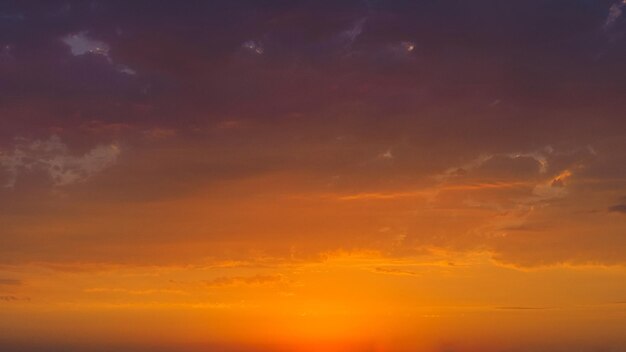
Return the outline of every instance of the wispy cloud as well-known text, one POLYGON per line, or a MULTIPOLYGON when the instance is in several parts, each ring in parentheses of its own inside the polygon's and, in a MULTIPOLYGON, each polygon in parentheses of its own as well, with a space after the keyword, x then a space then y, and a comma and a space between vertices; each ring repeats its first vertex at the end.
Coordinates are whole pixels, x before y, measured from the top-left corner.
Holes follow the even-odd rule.
POLYGON ((384 274, 394 275, 405 276, 419 276, 420 274, 416 272, 404 269, 397 268, 381 267, 376 267, 375 269, 374 267, 374 272, 384 274))
POLYGON ((229 286, 252 285, 261 285, 272 284, 284 281, 284 277, 280 275, 255 275, 253 276, 228 276, 218 277, 214 279, 205 281, 205 284, 210 287, 225 287, 229 286))
POLYGON ((72 155, 67 145, 62 142, 58 136, 53 136, 46 140, 31 140, 23 139, 10 151, 0 151, 0 166, 8 172, 8 179, 3 186, 10 189, 15 186, 20 174, 26 171, 43 171, 49 176, 55 186, 64 186, 84 181, 103 170, 113 165, 121 151, 117 144, 103 145, 97 146, 81 156, 72 155))
POLYGON ((30 298, 26 297, 20 297, 12 295, 0 295, 0 301, 9 302, 29 301, 30 301, 30 298))
POLYGON ((609 207, 608 210, 610 212, 626 214, 626 197, 623 197, 620 202, 609 207))
POLYGON ((524 306, 502 306, 500 307, 496 307, 496 309, 501 310, 541 310, 552 309, 549 307, 544 307, 524 306))
MULTIPOLYGON (((65 36, 61 39, 69 48, 73 56, 81 56, 89 54, 94 55, 98 55, 105 58, 109 63, 113 64, 113 61, 109 53, 111 48, 106 42, 94 39, 89 35, 88 31, 82 31, 74 33, 65 36)), ((122 73, 130 75, 135 75, 137 71, 123 64, 116 64, 115 66, 116 70, 122 73)))
POLYGON ((98 287, 94 288, 89 288, 84 290, 84 292, 89 293, 117 293, 133 295, 143 295, 166 294, 174 294, 178 295, 181 294, 185 294, 186 292, 181 290, 165 289, 137 289, 102 287, 98 287))
POLYGON ((626 1, 620 1, 611 5, 606 19, 604 25, 604 29, 607 30, 612 28, 622 16, 624 7, 626 7, 626 1))
POLYGON ((350 28, 340 33, 339 37, 344 40, 348 46, 352 45, 357 38, 362 34, 365 22, 366 22, 367 18, 361 18, 354 23, 350 28))
POLYGON ((22 284, 22 281, 17 279, 0 278, 0 286, 17 286, 22 284))

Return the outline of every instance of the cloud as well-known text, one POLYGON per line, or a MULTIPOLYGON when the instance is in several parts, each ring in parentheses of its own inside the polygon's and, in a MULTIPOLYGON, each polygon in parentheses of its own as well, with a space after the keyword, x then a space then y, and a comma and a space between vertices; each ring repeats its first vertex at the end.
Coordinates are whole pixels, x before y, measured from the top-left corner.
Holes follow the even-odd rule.
POLYGON ((495 155, 484 161, 476 171, 476 172, 486 176, 498 178, 508 177, 511 178, 526 178, 535 176, 539 174, 542 168, 542 163, 535 157, 528 155, 495 155))
POLYGON ((386 159, 393 159, 394 157, 391 149, 387 149, 384 153, 379 154, 379 158, 386 159))
POLYGON ((119 65, 117 65, 116 68, 119 72, 124 73, 128 75, 136 75, 137 72, 133 69, 125 65, 121 64, 119 65))
POLYGON ((349 28, 344 30, 333 36, 329 42, 330 46, 337 48, 341 51, 350 51, 354 43, 359 37, 363 32, 364 28, 367 18, 360 18, 354 22, 349 28))
POLYGON ((241 46, 244 49, 250 52, 258 55, 262 55, 263 54, 265 50, 263 45, 261 42, 253 40, 249 40, 244 42, 241 46))
POLYGON ((11 295, 3 295, 1 296, 0 297, 0 301, 10 302, 14 301, 18 301, 19 299, 18 297, 11 295))
POLYGON ((149 139, 156 140, 166 139, 174 137, 177 135, 177 131, 175 129, 155 127, 142 131, 142 135, 149 139))
POLYGON ((110 48, 108 44, 104 42, 90 38, 87 31, 81 31, 81 32, 70 34, 62 38, 62 41, 69 46, 71 53, 75 56, 79 56, 89 54, 101 55, 105 57, 110 61, 109 52, 110 48))
POLYGON ((0 12, 0 21, 4 21, 17 22, 23 21, 25 18, 26 17, 22 14, 18 13, 6 13, 2 12, 1 14, 0 12))
POLYGON ((97 146, 81 156, 76 156, 71 154, 68 147, 62 142, 58 136, 53 136, 46 140, 23 140, 16 145, 12 151, 0 151, 0 167, 3 167, 8 174, 8 179, 3 186, 7 188, 13 188, 16 184, 21 173, 29 171, 44 171, 49 177, 55 186, 64 186, 84 181, 115 163, 120 152, 120 148, 115 144, 97 146))
POLYGON ((552 148, 548 146, 542 150, 527 152, 521 152, 501 154, 488 154, 482 155, 462 165, 449 168, 441 175, 437 178, 442 179, 452 178, 462 176, 476 176, 494 178, 525 178, 534 176, 545 173, 549 166, 548 155, 553 152, 552 148))
POLYGON ((620 1, 611 5, 606 19, 604 25, 604 29, 607 30, 612 28, 622 16, 623 14, 623 8, 626 7, 626 1, 620 1))
POLYGON ((277 283, 284 281, 284 278, 280 275, 256 275, 254 276, 226 276, 220 277, 210 280, 205 281, 206 285, 210 287, 226 287, 230 286, 253 285, 263 285, 277 283))
POLYGON ((30 301, 30 298, 26 297, 22 298, 23 297, 19 297, 12 295, 0 295, 0 301, 9 302, 28 301, 30 301))
POLYGON ((394 275, 405 276, 419 276, 420 274, 416 272, 408 270, 396 268, 382 267, 376 267, 375 269, 374 267, 374 272, 384 274, 394 275))
POLYGON ((404 51, 409 52, 410 52, 414 51, 416 46, 414 42, 408 41, 404 41, 400 43, 400 45, 404 51))
MULTIPOLYGON (((76 208, 47 209, 35 199, 2 198, 2 214, 20 211, 27 215, 2 219, 14 229, 15 236, 3 236, 2 251, 19 259, 40 257, 96 260, 164 260, 161 255, 146 254, 177 235, 181 243, 198 239, 193 255, 180 255, 182 261, 227 252, 218 242, 235 235, 249 247, 265 251, 285 242, 299 243, 306 253, 352 245, 376 249, 378 237, 366 231, 386 226, 407 228, 406 245, 460 246, 465 241, 483 248, 487 240, 476 229, 509 234, 501 239, 513 255, 524 250, 535 253, 562 241, 558 232, 520 233, 519 229, 537 226, 571 232, 562 218, 591 206, 606 211, 621 186, 608 178, 624 179, 623 146, 607 144, 623 138, 624 81, 615 78, 624 62, 623 50, 610 51, 599 65, 588 60, 594 46, 585 31, 597 32, 607 18, 608 2, 584 1, 568 8, 521 1, 498 7, 466 2, 379 2, 367 13, 351 2, 297 2, 280 10, 260 4, 251 7, 228 1, 187 4, 175 1, 149 7, 129 2, 110 3, 87 16, 77 6, 62 23, 42 20, 33 7, 16 1, 8 14, 22 14, 28 21, 4 20, 3 56, 13 56, 16 62, 0 62, 0 74, 12 84, 0 88, 6 99, 0 118, 0 186, 23 186, 33 171, 60 186, 83 181, 106 166, 116 165, 106 177, 82 186, 76 208), (87 121, 104 118, 106 123, 137 125, 141 137, 118 133, 134 150, 116 161, 116 145, 105 145, 96 151, 103 156, 91 165, 89 150, 45 149, 26 139, 13 149, 14 135, 35 135, 54 126, 70 133, 93 134, 75 128, 87 121), (550 144, 563 151, 570 143, 593 144, 606 168, 596 168, 593 184, 584 180, 581 172, 553 150, 536 148, 550 144), (137 206, 126 212, 85 212, 110 200, 115 210, 133 200, 168 200, 206 193, 216 193, 188 207, 177 203, 173 210, 160 212, 137 206), (315 198, 322 206, 287 201, 259 217, 272 201, 256 206, 256 194, 335 194, 346 200, 386 200, 359 204, 315 198), (108 58, 125 62, 143 74, 135 79, 116 73, 108 58), (246 52, 256 59, 259 46, 266 51, 261 65, 248 65, 232 52, 246 52), (453 166, 440 188, 428 177, 453 166), (208 132, 200 130, 218 121, 245 121, 245 127, 229 122, 208 132), (554 176, 569 169, 577 175, 569 179, 554 176), (380 154, 385 163, 360 163, 380 154), (86 233, 83 241, 62 242, 86 233), (28 230, 41 236, 20 236, 28 230), (254 183, 261 176, 270 181, 254 183), (101 251, 103 242, 112 250, 101 251)), ((609 252, 621 238, 606 242, 601 234, 568 239, 582 244, 568 253, 571 257, 595 244, 609 252)), ((616 3, 611 26, 621 26, 624 18, 622 5, 616 3)), ((604 227, 601 219, 591 218, 586 223, 604 227)), ((602 216, 618 223, 622 216, 602 216)))
POLYGON ((613 205, 608 208, 608 211, 611 212, 626 214, 626 197, 625 197, 617 204, 613 205))
POLYGON ((547 201, 562 198, 566 196, 568 192, 566 188, 566 180, 570 178, 574 174, 569 170, 563 170, 562 172, 550 179, 546 182, 536 185, 533 190, 533 196, 532 202, 536 202, 547 201))
POLYGON ((344 31, 339 34, 339 40, 345 41, 346 45, 351 46, 358 37, 362 34, 364 25, 367 19, 368 18, 361 18, 354 23, 352 27, 344 31))
POLYGON ((435 177, 446 185, 444 189, 451 189, 456 184, 473 180, 479 180, 483 183, 502 181, 515 187, 510 189, 502 188, 502 192, 498 194, 493 193, 475 194, 465 201, 466 205, 482 207, 489 204, 491 208, 497 209, 522 210, 526 211, 537 205, 544 205, 548 202, 559 200, 567 196, 570 191, 569 184, 573 176, 580 173, 597 157, 597 153, 591 147, 579 148, 563 151, 557 151, 549 145, 539 150, 528 152, 485 154, 459 166, 449 168, 443 173, 435 177))
MULTIPOLYGON (((73 56, 81 56, 89 54, 94 55, 98 55, 104 57, 109 63, 113 64, 113 61, 109 53, 110 51, 110 45, 105 42, 93 39, 89 36, 87 30, 75 33, 69 34, 63 37, 62 40, 70 49, 73 56)), ((137 71, 126 65, 122 64, 118 64, 114 66, 118 72, 130 75, 135 75, 137 71)))
POLYGON ((501 307, 496 307, 496 309, 501 310, 542 310, 551 309, 548 307, 543 307, 523 306, 503 306, 501 307))
POLYGON ((143 295, 166 294, 176 294, 178 295, 187 293, 181 290, 163 289, 134 289, 122 288, 100 287, 96 287, 94 288, 89 288, 84 290, 84 292, 91 293, 119 293, 133 295, 143 295))
POLYGON ((22 284, 21 280, 4 278, 0 278, 0 286, 17 286, 22 284))

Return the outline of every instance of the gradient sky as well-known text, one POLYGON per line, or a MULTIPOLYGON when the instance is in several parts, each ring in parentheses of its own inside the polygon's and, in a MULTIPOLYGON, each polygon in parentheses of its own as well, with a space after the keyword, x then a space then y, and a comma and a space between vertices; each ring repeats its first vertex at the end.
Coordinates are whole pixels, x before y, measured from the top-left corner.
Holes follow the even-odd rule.
POLYGON ((626 0, 212 1, 18 1, 0 0, 0 351, 384 351, 453 352, 626 351, 626 0))

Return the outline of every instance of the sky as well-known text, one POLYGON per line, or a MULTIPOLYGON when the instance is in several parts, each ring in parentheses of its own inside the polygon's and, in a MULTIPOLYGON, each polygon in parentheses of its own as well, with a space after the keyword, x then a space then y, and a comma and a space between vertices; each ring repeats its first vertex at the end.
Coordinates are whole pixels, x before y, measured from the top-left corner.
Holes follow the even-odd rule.
POLYGON ((232 351, 609 352, 626 351, 626 99, 626 0, 510 0, 210 1, 4 1, 0 1, 0 351, 232 351))

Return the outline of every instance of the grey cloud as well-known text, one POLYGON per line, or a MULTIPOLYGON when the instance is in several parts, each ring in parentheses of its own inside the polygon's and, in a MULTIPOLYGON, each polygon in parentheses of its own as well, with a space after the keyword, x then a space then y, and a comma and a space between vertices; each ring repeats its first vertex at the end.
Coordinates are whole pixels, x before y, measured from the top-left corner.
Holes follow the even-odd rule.
POLYGON ((243 43, 241 47, 246 50, 253 53, 260 55, 264 54, 264 47, 262 43, 258 41, 252 40, 248 40, 243 43))
POLYGON ((68 45, 73 55, 78 56, 86 54, 92 54, 103 55, 109 59, 109 52, 110 48, 108 44, 104 42, 93 39, 89 37, 87 31, 82 31, 74 34, 70 34, 62 38, 63 42, 68 45))
MULTIPOLYGON (((75 33, 69 34, 63 37, 62 40, 70 49, 73 56, 81 56, 89 54, 94 55, 99 55, 105 57, 110 64, 114 64, 110 54, 111 46, 103 41, 97 40, 90 37, 88 31, 82 31, 75 33)), ((130 75, 135 75, 137 71, 124 64, 115 64, 115 68, 118 72, 130 75)))
POLYGON ((367 18, 360 18, 352 24, 352 26, 336 35, 332 40, 332 43, 338 46, 343 50, 350 50, 355 42, 363 32, 365 21, 366 23, 367 18))
POLYGON ((344 39, 350 45, 360 36, 363 31, 363 27, 365 23, 366 19, 367 18, 362 18, 358 20, 357 20, 351 28, 345 31, 344 31, 340 34, 340 38, 344 39))
POLYGON ((605 30, 607 30, 613 27, 619 20, 622 16, 623 12, 623 8, 626 7, 626 1, 621 1, 616 3, 615 3, 609 8, 609 12, 605 21, 604 26, 605 30))
POLYGON ((22 140, 10 151, 0 151, 0 166, 9 174, 4 187, 13 189, 21 172, 35 170, 44 171, 52 181, 55 186, 63 186, 83 181, 114 164, 120 152, 120 148, 115 144, 97 146, 81 156, 76 156, 71 154, 68 147, 55 135, 46 140, 22 140))
POLYGON ((608 208, 609 212, 614 212, 619 213, 626 214, 626 204, 618 204, 611 206, 608 208))

